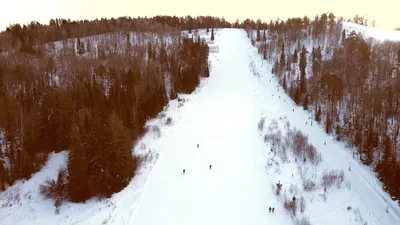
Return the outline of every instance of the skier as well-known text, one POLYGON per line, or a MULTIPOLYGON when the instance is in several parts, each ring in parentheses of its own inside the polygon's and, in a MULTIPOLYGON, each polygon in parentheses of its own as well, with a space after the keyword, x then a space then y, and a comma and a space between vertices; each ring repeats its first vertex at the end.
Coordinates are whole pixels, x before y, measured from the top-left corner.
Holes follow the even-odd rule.
POLYGON ((272 208, 272 213, 274 213, 274 208, 272 208))
POLYGON ((212 165, 210 163, 209 167, 210 171, 212 169, 212 165))
POLYGON ((269 213, 271 213, 272 208, 270 206, 269 209, 269 213))
POLYGON ((183 169, 183 174, 185 174, 185 169, 183 169))
POLYGON ((199 148, 199 144, 197 144, 197 148, 199 148))

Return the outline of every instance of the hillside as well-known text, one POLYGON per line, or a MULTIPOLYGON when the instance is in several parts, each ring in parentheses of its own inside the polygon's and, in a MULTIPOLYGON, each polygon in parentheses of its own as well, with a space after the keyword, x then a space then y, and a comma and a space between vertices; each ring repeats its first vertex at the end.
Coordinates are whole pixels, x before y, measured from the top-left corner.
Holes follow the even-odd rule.
POLYGON ((272 70, 279 82, 281 87, 288 93, 295 102, 309 112, 311 116, 324 126, 327 133, 334 135, 337 141, 343 141, 351 148, 352 156, 375 170, 379 179, 384 183, 384 190, 389 192, 394 200, 400 199, 400 190, 398 184, 400 177, 400 147, 399 143, 400 119, 399 97, 400 89, 400 31, 387 32, 348 22, 333 22, 325 20, 321 17, 309 23, 269 29, 266 33, 264 39, 263 30, 253 31, 251 37, 253 45, 258 46, 259 52, 267 62, 274 65, 272 70))
MULTIPOLYGON (((84 202, 94 197, 106 198, 126 187, 134 175, 142 158, 132 155, 131 148, 145 131, 145 124, 148 119, 156 116, 165 106, 168 101, 176 99, 178 94, 190 93, 195 90, 202 77, 208 77, 208 45, 199 37, 195 39, 184 37, 179 33, 168 31, 166 25, 162 31, 122 31, 119 26, 107 28, 108 33, 84 37, 80 36, 55 42, 40 44, 46 39, 36 39, 58 24, 42 25, 21 28, 18 24, 0 34, 0 38, 13 38, 7 50, 0 57, 0 192, 22 180, 27 180, 45 164, 49 154, 69 150, 67 164, 59 170, 56 178, 50 178, 41 184, 40 190, 44 196, 55 199, 56 213, 63 201, 84 202)), ((52 35, 65 35, 65 28, 72 24, 83 33, 88 21, 80 23, 70 21, 58 28, 52 35)))

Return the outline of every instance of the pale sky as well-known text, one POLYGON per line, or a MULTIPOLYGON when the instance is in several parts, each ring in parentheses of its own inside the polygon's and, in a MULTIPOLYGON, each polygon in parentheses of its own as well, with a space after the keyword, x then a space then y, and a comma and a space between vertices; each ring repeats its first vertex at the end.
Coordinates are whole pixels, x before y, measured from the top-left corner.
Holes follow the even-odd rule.
POLYGON ((136 17, 139 16, 170 15, 182 16, 189 15, 193 16, 202 15, 206 15, 224 17, 228 21, 233 22, 237 19, 242 20, 246 18, 250 18, 255 19, 260 18, 267 21, 277 18, 285 19, 289 17, 302 17, 305 15, 313 19, 315 15, 327 12, 332 12, 337 16, 342 16, 345 18, 353 18, 355 14, 366 17, 372 22, 372 19, 376 21, 376 26, 381 29, 393 29, 400 26, 400 0, 381 0, 377 1, 365 0, 332 0, 328 1, 318 0, 246 0, 237 2, 224 0, 199 0, 195 1, 183 0, 8 0, 1 2, 0 15, 0 32, 12 23, 16 23, 25 24, 33 20, 47 24, 51 18, 92 19, 105 17, 109 18, 113 17, 126 16, 136 17))

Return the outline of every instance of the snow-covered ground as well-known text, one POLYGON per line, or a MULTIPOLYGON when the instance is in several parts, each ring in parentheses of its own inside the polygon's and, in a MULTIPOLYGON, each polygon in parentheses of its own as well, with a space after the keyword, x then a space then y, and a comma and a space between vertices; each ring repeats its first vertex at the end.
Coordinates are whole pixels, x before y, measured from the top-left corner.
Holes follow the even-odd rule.
POLYGON ((362 25, 351 22, 343 22, 343 27, 347 32, 348 33, 354 30, 358 33, 359 31, 365 37, 372 37, 380 41, 386 41, 384 40, 391 41, 400 41, 400 31, 382 30, 375 28, 371 27, 367 27, 362 25))
POLYGON ((271 74, 271 66, 264 61, 247 38, 245 31, 236 29, 218 29, 215 34, 214 46, 218 46, 218 52, 210 54, 211 73, 209 78, 202 80, 198 89, 190 95, 181 95, 179 100, 171 101, 162 114, 157 118, 148 122, 149 131, 135 147, 135 154, 146 156, 146 163, 128 186, 110 199, 101 201, 92 200, 84 204, 65 203, 60 209, 60 214, 56 215, 52 201, 43 199, 38 193, 38 186, 48 177, 55 178, 57 174, 56 169, 65 163, 67 152, 54 154, 44 168, 25 183, 19 182, 0 195, 0 224, 132 224, 139 225, 150 224, 154 225, 207 224, 293 224, 290 214, 283 208, 282 197, 276 196, 272 187, 279 181, 283 184, 283 190, 290 192, 289 186, 297 187, 297 194, 305 197, 307 204, 305 212, 296 214, 298 218, 306 217, 314 224, 332 225, 341 224, 364 224, 389 225, 400 224, 400 209, 383 190, 371 169, 360 164, 342 144, 336 142, 315 122, 310 126, 309 114, 293 104, 289 97, 279 88, 278 83, 271 74), (299 170, 288 150, 290 162, 280 162, 270 151, 271 143, 264 141, 263 136, 274 120, 282 130, 286 121, 308 136, 308 140, 321 153, 322 161, 317 167, 299 163, 300 167, 315 169, 314 175, 311 171, 307 175, 320 187, 320 177, 325 169, 343 170, 346 187, 334 187, 327 190, 325 201, 320 196, 324 191, 320 188, 314 191, 305 193, 301 188, 301 182, 299 170), (260 131, 257 126, 261 118, 265 118, 264 130, 260 131), (172 126, 164 124, 168 117, 172 117, 172 126), (272 160, 278 162, 272 168, 266 164, 272 160), (275 207, 275 213, 268 213, 268 207, 275 207), (6 202, 18 195, 11 206, 6 202), (384 211, 389 207, 389 212, 384 211), (184 168, 186 173, 182 174, 184 168))

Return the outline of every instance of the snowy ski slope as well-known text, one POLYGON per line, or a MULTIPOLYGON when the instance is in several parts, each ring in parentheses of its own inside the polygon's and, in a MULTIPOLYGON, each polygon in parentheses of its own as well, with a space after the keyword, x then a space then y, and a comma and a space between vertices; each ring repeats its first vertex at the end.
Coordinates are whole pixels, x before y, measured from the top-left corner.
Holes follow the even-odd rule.
POLYGON ((259 107, 264 104, 258 96, 257 91, 260 87, 257 78, 250 73, 249 66, 249 46, 246 42, 246 32, 233 29, 227 29, 220 32, 216 37, 215 44, 219 46, 219 54, 214 54, 210 56, 213 68, 210 77, 205 83, 202 89, 180 110, 181 120, 169 134, 168 140, 163 144, 163 150, 150 176, 144 193, 132 219, 131 224, 229 224, 265 224, 269 221, 278 224, 288 224, 288 217, 283 213, 268 214, 268 206, 274 206, 276 210, 282 212, 281 208, 270 189, 270 180, 265 174, 265 161, 262 154, 265 147, 257 132, 257 124, 262 112, 259 107), (186 175, 182 174, 182 168, 186 168, 186 175), (210 164, 214 165, 210 171, 210 164), (154 215, 149 217, 149 212, 154 215), (197 143, 201 146, 197 149, 197 143))
MULTIPOLYGON (((91 200, 84 204, 64 203, 60 209, 60 214, 56 215, 52 201, 43 199, 39 194, 38 187, 48 177, 56 178, 58 167, 65 165, 67 152, 54 154, 43 169, 26 182, 19 182, 0 195, 0 224, 78 224, 82 225, 97 224, 172 225, 201 224, 239 224, 254 225, 258 224, 285 225, 294 224, 292 218, 283 207, 281 199, 276 197, 272 187, 279 180, 285 187, 301 183, 296 166, 280 164, 278 173, 266 170, 266 162, 271 159, 270 143, 264 143, 257 126, 262 117, 266 118, 266 128, 275 119, 281 127, 287 121, 307 135, 310 141, 322 155, 323 162, 317 168, 319 174, 325 169, 344 169, 346 181, 351 182, 351 188, 333 188, 328 191, 326 202, 320 198, 321 190, 306 194, 307 206, 304 214, 313 225, 360 224, 391 225, 400 224, 400 208, 382 190, 382 186, 375 177, 371 169, 362 165, 351 157, 351 152, 341 143, 337 143, 314 121, 312 126, 306 125, 310 115, 292 103, 289 97, 284 94, 271 73, 271 66, 264 61, 247 38, 245 31, 236 29, 217 29, 213 46, 218 46, 219 53, 210 53, 211 72, 210 77, 202 81, 200 86, 192 95, 180 95, 181 101, 172 100, 160 116, 148 122, 148 126, 158 126, 161 130, 161 138, 149 131, 135 147, 135 154, 146 155, 147 162, 128 186, 122 191, 113 195, 111 199, 101 201, 91 200), (165 117, 171 117, 174 122, 171 126, 165 125, 165 117), (275 213, 268 213, 269 206, 275 207, 275 213), (186 174, 182 175, 182 169, 186 169, 186 174), (384 211, 389 206, 389 212, 384 211), (350 165, 351 171, 346 170, 350 165)), ((299 218, 304 216, 299 213, 299 218)))

